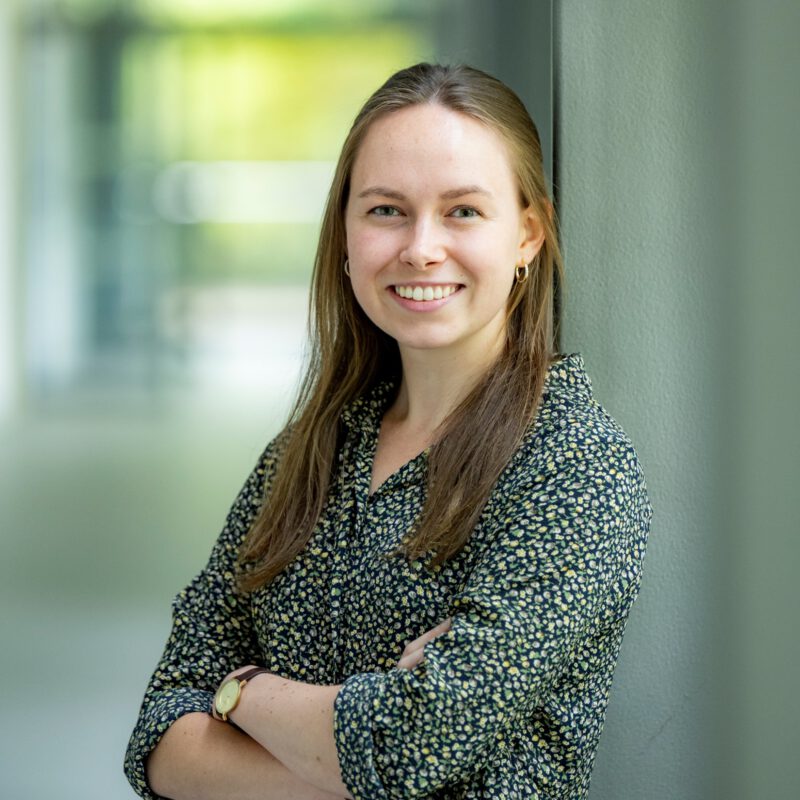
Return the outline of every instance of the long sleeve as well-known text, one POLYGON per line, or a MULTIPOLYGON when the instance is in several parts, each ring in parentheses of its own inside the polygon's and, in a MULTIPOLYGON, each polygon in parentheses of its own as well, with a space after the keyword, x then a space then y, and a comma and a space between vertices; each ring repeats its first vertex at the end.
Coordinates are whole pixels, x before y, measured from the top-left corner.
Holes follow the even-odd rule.
POLYGON ((270 480, 274 465, 275 441, 262 455, 231 508, 222 531, 203 570, 174 598, 172 628, 162 656, 148 684, 137 722, 128 745, 124 765, 126 776, 137 794, 151 800, 155 797, 145 780, 145 761, 171 724, 184 714, 200 711, 207 712, 218 682, 231 670, 242 665, 261 661, 251 624, 249 600, 234 589, 234 570, 239 546, 261 504, 266 480, 270 480))
POLYGON ((638 462, 627 440, 613 430, 596 427, 567 447, 556 447, 517 481, 505 486, 504 511, 491 542, 460 592, 451 599, 452 629, 425 646, 423 662, 413 669, 354 674, 346 680, 335 702, 335 735, 344 782, 356 800, 425 797, 446 786, 462 783, 480 769, 500 759, 508 736, 548 701, 548 693, 568 668, 577 687, 592 682, 592 634, 601 621, 623 618, 636 591, 651 512, 638 462))

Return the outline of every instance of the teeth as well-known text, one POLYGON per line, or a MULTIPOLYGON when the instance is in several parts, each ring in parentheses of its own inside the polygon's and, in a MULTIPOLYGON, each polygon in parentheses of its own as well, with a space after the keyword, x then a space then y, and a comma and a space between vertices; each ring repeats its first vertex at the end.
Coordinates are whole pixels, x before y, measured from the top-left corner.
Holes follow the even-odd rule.
POLYGON ((398 285, 393 288, 399 296, 416 301, 429 301, 442 299, 447 297, 458 289, 458 285, 448 285, 444 286, 438 285, 436 287, 428 286, 424 287, 418 286, 415 287, 398 285))

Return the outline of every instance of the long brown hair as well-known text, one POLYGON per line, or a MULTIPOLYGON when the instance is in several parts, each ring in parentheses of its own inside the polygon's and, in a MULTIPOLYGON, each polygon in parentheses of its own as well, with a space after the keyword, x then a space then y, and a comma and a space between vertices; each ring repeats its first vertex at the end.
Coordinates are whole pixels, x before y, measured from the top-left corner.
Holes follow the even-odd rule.
POLYGON ((556 219, 547 193, 539 135, 522 102, 507 86, 483 72, 467 66, 444 66, 421 63, 396 73, 371 96, 357 116, 343 145, 324 213, 312 280, 309 318, 311 345, 309 364, 286 428, 277 473, 239 553, 239 587, 249 592, 271 581, 305 547, 321 514, 333 473, 340 431, 340 415, 344 406, 383 380, 399 380, 401 368, 397 343, 374 325, 358 305, 343 269, 346 253, 345 211, 354 161, 370 125, 384 115, 415 104, 436 103, 476 119, 494 131, 506 142, 518 183, 522 208, 531 207, 545 228, 544 243, 529 268, 529 280, 515 286, 509 297, 506 346, 500 357, 440 427, 428 455, 427 499, 420 516, 398 551, 412 559, 434 550, 433 567, 455 555, 468 539, 496 481, 520 443, 537 410, 547 370, 555 356, 554 289, 563 274, 556 219))

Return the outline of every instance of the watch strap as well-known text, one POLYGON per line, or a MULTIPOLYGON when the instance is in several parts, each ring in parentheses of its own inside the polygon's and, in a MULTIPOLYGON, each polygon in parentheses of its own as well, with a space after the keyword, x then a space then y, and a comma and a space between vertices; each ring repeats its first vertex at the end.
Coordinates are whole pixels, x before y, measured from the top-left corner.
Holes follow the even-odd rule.
POLYGON ((252 667, 234 678, 238 680, 242 684, 252 679, 255 675, 270 672, 266 668, 260 667, 252 667))

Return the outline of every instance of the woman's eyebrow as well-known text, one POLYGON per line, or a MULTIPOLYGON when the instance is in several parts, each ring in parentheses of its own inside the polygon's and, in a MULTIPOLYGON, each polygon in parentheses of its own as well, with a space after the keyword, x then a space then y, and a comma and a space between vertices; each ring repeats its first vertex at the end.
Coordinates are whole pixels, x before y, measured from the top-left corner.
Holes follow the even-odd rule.
POLYGON ((441 199, 451 200, 453 199, 457 199, 463 196, 473 194, 480 194, 491 198, 492 192, 477 185, 469 185, 446 191, 440 195, 441 199))
MULTIPOLYGON (((440 196, 441 199, 450 200, 459 198, 466 195, 475 194, 479 194, 491 197, 491 192, 477 185, 468 185, 459 187, 443 192, 440 196)), ((395 190, 380 186, 374 186, 361 191, 356 197, 363 198, 370 196, 378 196, 403 201, 407 199, 405 195, 395 190)))
POLYGON ((394 190, 385 187, 377 186, 373 186, 364 190, 357 195, 358 198, 364 198, 370 196, 378 196, 403 201, 407 199, 403 194, 394 190))

